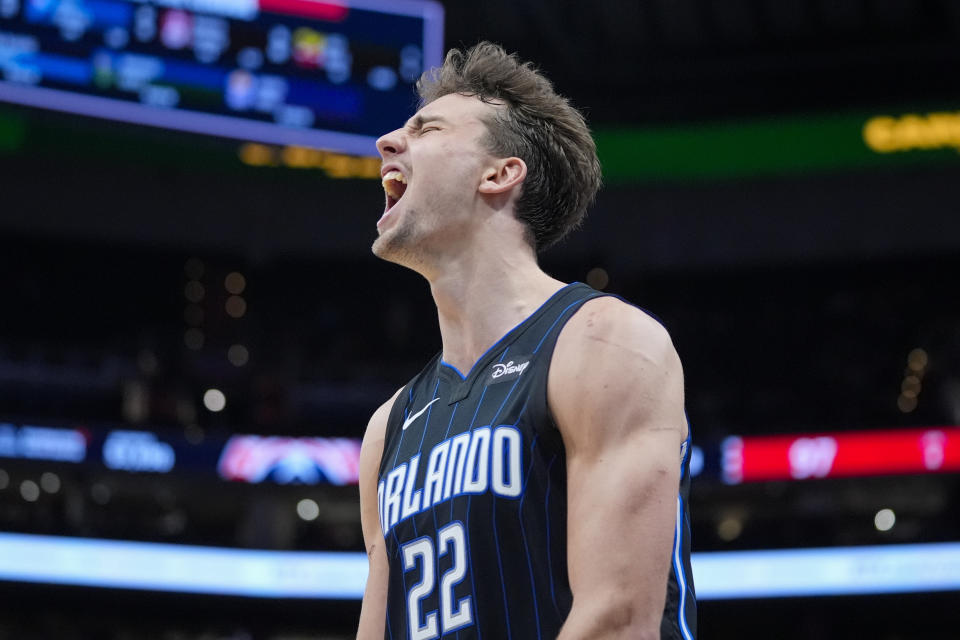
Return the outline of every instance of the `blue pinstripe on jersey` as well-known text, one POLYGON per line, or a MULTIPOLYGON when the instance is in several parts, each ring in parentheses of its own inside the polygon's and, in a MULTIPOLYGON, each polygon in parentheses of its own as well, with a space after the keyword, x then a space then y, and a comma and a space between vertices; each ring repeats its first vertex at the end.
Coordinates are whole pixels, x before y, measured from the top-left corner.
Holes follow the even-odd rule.
MULTIPOLYGON (((469 600, 472 616, 462 625, 444 629, 442 615, 437 633, 443 638, 502 640, 544 640, 557 636, 572 603, 566 559, 566 507, 565 454, 562 439, 548 412, 546 386, 550 358, 564 324, 585 301, 603 295, 579 283, 563 288, 488 349, 464 374, 438 356, 413 380, 389 418, 380 475, 382 481, 396 468, 395 477, 404 477, 399 514, 393 513, 399 484, 393 482, 388 516, 396 518, 392 536, 386 536, 391 563, 386 638, 404 640, 410 623, 428 613, 469 600), (442 589, 439 581, 453 570, 455 553, 436 557, 432 566, 409 571, 407 580, 421 580, 425 570, 434 571, 438 581, 432 591, 411 602, 399 554, 393 553, 419 536, 432 540, 453 521, 461 522, 467 577, 442 589), (406 438, 401 428, 404 419, 423 406, 430 392, 440 402, 430 407, 420 438, 406 438), (509 362, 524 367, 499 380, 491 376, 494 366, 509 362), (420 504, 419 510, 402 519, 403 504, 420 504), (457 491, 457 483, 472 483, 469 490, 457 491), (437 503, 449 500, 449 507, 437 509, 437 503), (438 499, 438 483, 446 497, 438 499)), ((696 608, 688 567, 689 541, 682 520, 671 550, 670 596, 662 623, 664 639, 693 640, 696 608)), ((682 463, 680 500, 685 501, 689 482, 689 446, 682 463)))

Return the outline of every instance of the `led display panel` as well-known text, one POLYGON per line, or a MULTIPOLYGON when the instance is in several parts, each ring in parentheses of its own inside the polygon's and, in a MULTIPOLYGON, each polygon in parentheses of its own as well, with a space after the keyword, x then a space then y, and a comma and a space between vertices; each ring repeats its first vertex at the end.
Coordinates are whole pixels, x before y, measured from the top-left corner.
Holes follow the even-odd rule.
POLYGON ((793 435, 730 437, 722 444, 722 472, 724 481, 730 484, 745 482, 869 476, 897 474, 950 473, 960 471, 960 426, 902 429, 793 435))
POLYGON ((427 0, 352 0, 348 2, 322 2, 311 0, 0 0, 0 101, 177 130, 275 144, 313 147, 360 155, 374 155, 376 137, 397 127, 414 108, 413 87, 421 72, 441 62, 443 13, 441 5, 427 0))
MULTIPOLYGON (((0 580, 9 581, 264 598, 361 599, 369 569, 365 552, 271 551, 49 536, 0 532, 0 555, 8 560, 0 564, 0 580)), ((697 598, 703 600, 951 591, 960 589, 960 543, 941 543, 825 548, 691 553, 697 598)))

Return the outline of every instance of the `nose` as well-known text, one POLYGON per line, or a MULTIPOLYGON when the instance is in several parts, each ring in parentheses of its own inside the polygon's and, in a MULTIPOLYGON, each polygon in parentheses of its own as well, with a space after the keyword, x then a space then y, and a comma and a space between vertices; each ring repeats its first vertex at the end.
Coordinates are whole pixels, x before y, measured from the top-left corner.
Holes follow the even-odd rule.
POLYGON ((380 137, 376 142, 376 146, 380 155, 384 158, 390 155, 395 155, 401 153, 405 147, 405 138, 401 129, 397 129, 380 137))

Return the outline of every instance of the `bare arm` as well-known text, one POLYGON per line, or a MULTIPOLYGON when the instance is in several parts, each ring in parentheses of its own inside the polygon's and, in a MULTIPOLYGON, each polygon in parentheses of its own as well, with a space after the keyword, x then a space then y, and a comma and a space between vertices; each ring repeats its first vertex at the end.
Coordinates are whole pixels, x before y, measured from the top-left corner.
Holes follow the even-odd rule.
POLYGON ((384 443, 385 431, 391 408, 399 392, 377 409, 369 421, 361 447, 359 472, 361 519, 364 541, 369 563, 369 571, 363 599, 357 635, 357 640, 383 640, 384 635, 389 569, 380 522, 377 491, 379 469, 384 443))
POLYGON ((677 506, 681 444, 687 433, 683 407, 683 378, 681 364, 667 332, 648 315, 611 297, 589 301, 568 323, 559 337, 551 366, 548 387, 549 402, 567 449, 568 497, 568 569, 573 598, 572 610, 557 640, 602 639, 658 639, 664 606, 677 506))

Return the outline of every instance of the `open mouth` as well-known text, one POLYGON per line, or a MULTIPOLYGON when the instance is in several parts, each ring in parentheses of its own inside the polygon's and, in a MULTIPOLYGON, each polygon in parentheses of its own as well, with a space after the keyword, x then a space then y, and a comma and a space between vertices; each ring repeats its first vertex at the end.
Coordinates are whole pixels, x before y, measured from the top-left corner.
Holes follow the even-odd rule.
POLYGON ((382 185, 384 189, 386 197, 386 206, 385 213, 390 211, 402 197, 407 187, 407 179, 401 171, 397 170, 391 170, 382 176, 382 185))

